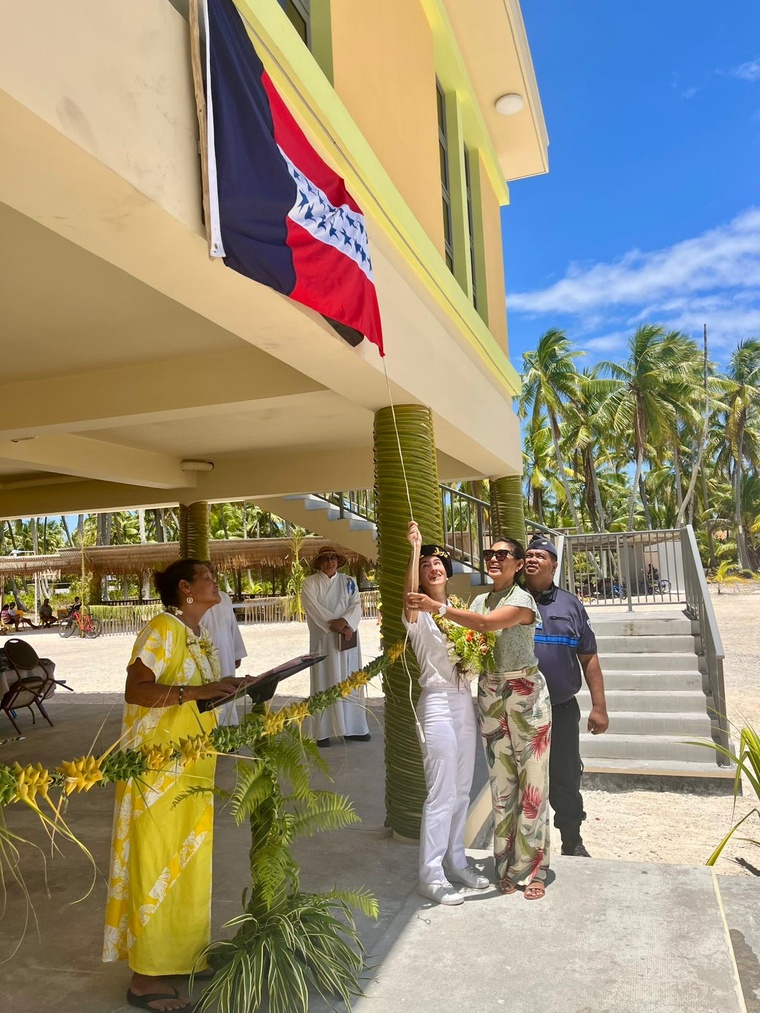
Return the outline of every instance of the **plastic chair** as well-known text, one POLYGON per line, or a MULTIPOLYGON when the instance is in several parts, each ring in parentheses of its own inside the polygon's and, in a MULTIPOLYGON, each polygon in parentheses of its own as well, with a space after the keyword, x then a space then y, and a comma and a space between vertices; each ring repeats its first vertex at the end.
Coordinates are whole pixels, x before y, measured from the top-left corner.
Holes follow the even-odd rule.
POLYGON ((36 706, 50 726, 53 727, 53 723, 50 719, 43 705, 47 680, 36 676, 32 676, 18 680, 0 700, 0 709, 6 713, 17 733, 21 735, 21 730, 15 721, 15 711, 23 707, 29 708, 32 717, 32 722, 36 723, 32 707, 36 706))
MULTIPOLYGON (((53 725, 42 703, 53 695, 59 686, 73 692, 64 680, 56 680, 54 676, 55 664, 49 659, 40 659, 32 646, 27 642, 17 638, 11 638, 4 643, 5 655, 18 676, 18 682, 10 688, 0 703, 0 708, 10 715, 10 711, 20 707, 36 705, 51 726, 53 725), (26 699, 36 688, 33 701, 21 703, 18 699, 26 699), (16 686, 23 686, 23 693, 13 696, 16 686)), ((11 722, 16 726, 12 717, 11 722)), ((35 713, 31 711, 33 719, 35 713)))

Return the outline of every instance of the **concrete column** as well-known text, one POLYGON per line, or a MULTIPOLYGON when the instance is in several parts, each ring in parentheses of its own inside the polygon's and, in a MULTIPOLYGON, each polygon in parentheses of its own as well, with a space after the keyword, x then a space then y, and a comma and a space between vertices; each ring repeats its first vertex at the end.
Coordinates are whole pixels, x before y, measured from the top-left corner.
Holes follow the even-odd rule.
MULTIPOLYGON (((383 645, 387 648, 404 641, 405 631, 401 620, 403 587, 410 553, 406 533, 410 512, 407 485, 411 499, 411 514, 420 526, 424 542, 440 542, 443 536, 440 498, 432 414, 426 406, 403 405, 395 407, 395 421, 392 408, 382 408, 376 413, 374 427, 375 481, 383 645)), ((410 694, 416 703, 419 696, 418 669, 410 649, 407 653, 407 667, 402 660, 387 666, 384 671, 385 715, 386 801, 388 823, 396 837, 417 840, 426 789, 410 694)))
POLYGON ((492 537, 500 534, 504 536, 511 536, 524 544, 526 536, 521 476, 508 476, 490 480, 491 526, 492 537))
POLYGON ((209 526, 208 505, 207 501, 198 501, 188 505, 180 504, 179 509, 180 539, 180 558, 192 558, 202 560, 209 560, 209 526))

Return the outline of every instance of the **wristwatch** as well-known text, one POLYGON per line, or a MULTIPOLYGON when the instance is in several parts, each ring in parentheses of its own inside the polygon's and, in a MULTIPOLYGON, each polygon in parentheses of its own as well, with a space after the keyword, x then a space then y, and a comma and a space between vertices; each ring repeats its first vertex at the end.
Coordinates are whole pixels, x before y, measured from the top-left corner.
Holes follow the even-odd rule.
POLYGON ((447 604, 442 603, 437 610, 437 615, 440 617, 445 617, 447 610, 447 604))

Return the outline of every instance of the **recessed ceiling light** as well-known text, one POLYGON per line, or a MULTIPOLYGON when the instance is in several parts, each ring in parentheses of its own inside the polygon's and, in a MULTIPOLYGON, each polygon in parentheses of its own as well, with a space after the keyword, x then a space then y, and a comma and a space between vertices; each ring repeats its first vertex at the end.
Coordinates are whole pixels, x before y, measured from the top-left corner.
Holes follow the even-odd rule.
POLYGON ((501 96, 495 101, 495 108, 498 113, 506 116, 513 115, 521 111, 524 106, 524 100, 523 96, 517 93, 509 93, 501 96))

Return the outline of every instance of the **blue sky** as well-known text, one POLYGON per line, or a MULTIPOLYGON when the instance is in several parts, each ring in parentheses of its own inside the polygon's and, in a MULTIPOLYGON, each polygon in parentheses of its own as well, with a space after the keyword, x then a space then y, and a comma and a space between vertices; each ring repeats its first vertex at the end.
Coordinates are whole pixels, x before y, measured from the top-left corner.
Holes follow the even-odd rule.
POLYGON ((701 338, 703 323, 707 323, 712 357, 723 364, 738 341, 760 332, 760 0, 686 1, 672 0, 523 0, 522 6, 550 138, 548 175, 511 183, 511 205, 502 211, 511 359, 519 370, 523 355, 549 327, 561 327, 590 355, 579 363, 624 357, 626 337, 642 322, 660 323, 701 338))

